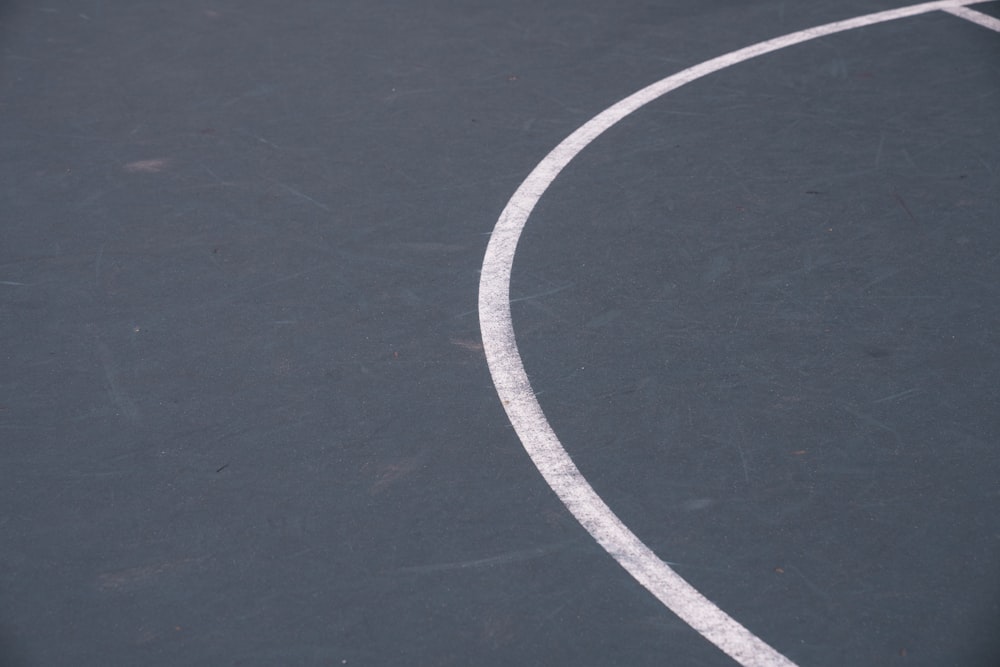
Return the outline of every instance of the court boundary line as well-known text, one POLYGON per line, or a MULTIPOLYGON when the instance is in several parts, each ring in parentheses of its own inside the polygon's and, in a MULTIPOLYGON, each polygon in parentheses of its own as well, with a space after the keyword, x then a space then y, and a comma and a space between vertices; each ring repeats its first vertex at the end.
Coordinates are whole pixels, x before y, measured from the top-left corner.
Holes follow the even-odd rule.
POLYGON ((938 0, 859 16, 809 28, 753 44, 695 65, 656 82, 615 103, 586 122, 551 150, 534 168, 509 199, 491 233, 481 268, 478 307, 483 345, 493 382, 509 419, 530 458, 547 483, 579 523, 630 575, 673 613, 743 667, 795 667, 794 663, 736 621, 692 586, 661 559, 626 526, 592 488, 563 447, 537 402, 518 350, 511 316, 510 281, 518 240, 534 207, 558 175, 581 151, 618 122, 649 103, 686 84, 752 58, 825 36, 899 19, 981 3, 990 0, 938 0))
POLYGON ((1000 20, 990 15, 970 9, 964 6, 954 7, 943 8, 941 11, 966 20, 996 32, 1000 32, 1000 20))

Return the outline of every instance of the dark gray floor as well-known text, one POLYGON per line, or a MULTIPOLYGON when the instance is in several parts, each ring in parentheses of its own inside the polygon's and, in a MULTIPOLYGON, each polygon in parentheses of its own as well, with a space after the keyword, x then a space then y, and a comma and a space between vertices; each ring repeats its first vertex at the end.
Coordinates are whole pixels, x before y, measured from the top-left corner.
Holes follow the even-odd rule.
MULTIPOLYGON (((9 665, 734 665, 671 614, 602 552, 543 483, 504 417, 483 357, 476 313, 478 272, 488 235, 506 201, 540 158, 592 115, 643 86, 698 62, 771 37, 907 2, 564 1, 546 2, 70 2, 0 4, 0 182, 4 198, 0 235, 0 649, 9 665)), ((799 665, 997 665, 1000 596, 1000 34, 941 12, 831 36, 741 64, 684 87, 626 119, 587 149, 557 180, 529 221, 513 271, 514 322, 528 373, 555 430, 595 488, 644 541, 717 604, 799 665)), ((975 7, 1000 17, 1000 2, 975 7)))

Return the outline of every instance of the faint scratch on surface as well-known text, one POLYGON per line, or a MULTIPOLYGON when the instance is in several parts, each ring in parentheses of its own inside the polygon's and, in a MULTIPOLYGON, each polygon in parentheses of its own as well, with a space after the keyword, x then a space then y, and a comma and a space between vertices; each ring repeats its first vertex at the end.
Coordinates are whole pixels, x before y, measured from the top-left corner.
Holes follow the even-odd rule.
POLYGON ((894 198, 907 214, 912 222, 917 222, 916 218, 909 207, 905 201, 898 193, 894 192, 893 195, 894 198))
POLYGON ((133 590, 153 581, 160 576, 186 567, 205 560, 205 556, 198 558, 188 558, 129 568, 102 573, 97 578, 96 585, 99 590, 107 592, 124 592, 133 590))
POLYGON ((795 573, 796 576, 804 583, 806 587, 827 603, 830 602, 829 594, 808 578, 799 568, 790 563, 786 565, 786 569, 795 573))
POLYGON ((151 159, 141 160, 130 162, 124 165, 124 169, 131 173, 156 173, 161 171, 168 166, 169 160, 165 158, 155 158, 151 159))
POLYGON ((112 402, 121 414, 131 422, 135 423, 139 421, 139 413, 134 403, 120 384, 119 380, 120 370, 115 362, 110 349, 101 340, 97 339, 96 344, 98 353, 104 372, 109 396, 112 402))
POLYGON ((450 342, 454 345, 471 352, 483 354, 484 349, 482 341, 454 338, 449 338, 450 342))
POLYGON ((883 422, 854 409, 848 405, 843 405, 844 410, 861 421, 886 432, 892 435, 897 445, 897 450, 902 448, 903 442, 898 430, 883 422))
POLYGON ((742 422, 734 412, 733 416, 737 429, 736 437, 733 441, 739 454, 744 474, 745 481, 749 487, 751 483, 749 471, 750 467, 748 463, 747 457, 742 443, 746 440, 742 422))
MULTIPOLYGON (((558 293, 574 286, 576 283, 567 283, 567 284, 542 292, 520 297, 510 299, 509 303, 513 304, 513 303, 529 301, 539 299, 543 297, 558 293)), ((455 317, 463 317, 478 312, 478 309, 476 310, 465 311, 456 315, 455 317)))
POLYGON ((222 179, 218 174, 205 164, 202 162, 198 162, 199 166, 205 171, 213 178, 214 178, 219 186, 234 186, 238 184, 231 182, 222 179))
POLYGON ((910 397, 921 392, 920 388, 912 388, 907 390, 875 400, 873 403, 881 403, 910 397))
POLYGON ((413 456, 400 459, 383 465, 378 468, 375 473, 375 480, 369 490, 372 495, 376 495, 381 493, 391 486, 412 474, 420 468, 423 462, 423 456, 413 456))
POLYGON ((251 89, 240 94, 235 97, 230 99, 223 104, 223 107, 228 107, 247 99, 265 97, 269 95, 276 90, 276 86, 271 84, 261 83, 251 89))
POLYGON ((282 150, 281 147, 267 139, 251 131, 241 128, 235 128, 234 132, 238 133, 256 140, 258 142, 278 150, 282 150))
POLYGON ((265 179, 275 184, 296 197, 313 204, 326 212, 330 212, 330 208, 325 204, 288 185, 272 179, 265 179))
POLYGON ((520 302, 533 300, 561 292, 574 286, 574 283, 569 283, 544 292, 538 293, 531 295, 510 299, 510 303, 520 302))
POLYGON ((95 261, 95 284, 99 289, 100 283, 101 264, 104 252, 105 244, 102 243, 97 254, 95 261))
POLYGON ((437 563, 425 565, 403 567, 393 570, 391 574, 420 574, 477 568, 487 568, 536 559, 566 548, 569 542, 560 542, 545 546, 512 551, 490 557, 460 561, 437 563))

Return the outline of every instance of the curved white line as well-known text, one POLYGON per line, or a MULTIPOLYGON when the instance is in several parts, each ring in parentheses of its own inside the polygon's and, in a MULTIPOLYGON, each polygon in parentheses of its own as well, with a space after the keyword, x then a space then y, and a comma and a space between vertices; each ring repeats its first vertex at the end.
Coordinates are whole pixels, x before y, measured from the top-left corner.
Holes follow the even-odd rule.
POLYGON ((539 472, 582 526, 632 576, 680 618, 744 667, 795 667, 791 661, 750 632, 695 589, 632 533, 589 485, 559 441, 537 402, 519 355, 511 317, 509 291, 512 266, 519 237, 536 203, 567 164, 582 150, 613 125, 646 104, 687 83, 755 57, 830 34, 930 12, 974 4, 988 0, 937 0, 831 23, 754 44, 704 62, 648 86, 603 111, 567 137, 538 164, 512 196, 494 227, 483 261, 479 290, 479 315, 484 348, 492 378, 511 423, 539 472))

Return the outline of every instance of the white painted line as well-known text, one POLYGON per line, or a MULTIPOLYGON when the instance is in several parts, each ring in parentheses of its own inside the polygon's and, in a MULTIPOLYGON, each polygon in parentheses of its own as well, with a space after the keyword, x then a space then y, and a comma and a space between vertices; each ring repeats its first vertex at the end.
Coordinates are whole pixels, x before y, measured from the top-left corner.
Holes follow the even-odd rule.
POLYGON ((704 62, 654 83, 613 105, 577 129, 550 152, 525 179, 508 202, 494 228, 483 261, 479 292, 479 313, 484 349, 495 387, 512 424, 526 450, 542 476, 582 526, 630 574, 669 609, 743 667, 795 667, 793 663, 708 600, 633 534, 590 486, 559 441, 535 397, 516 344, 510 309, 510 278, 516 248, 523 229, 535 205, 561 171, 581 151, 605 131, 636 110, 667 93, 704 76, 764 54, 835 33, 935 11, 959 8, 987 0, 940 0, 866 15, 811 28, 755 44, 704 62))
POLYGON ((964 7, 949 7, 942 10, 953 15, 967 20, 992 30, 1000 32, 1000 20, 992 16, 964 7))

